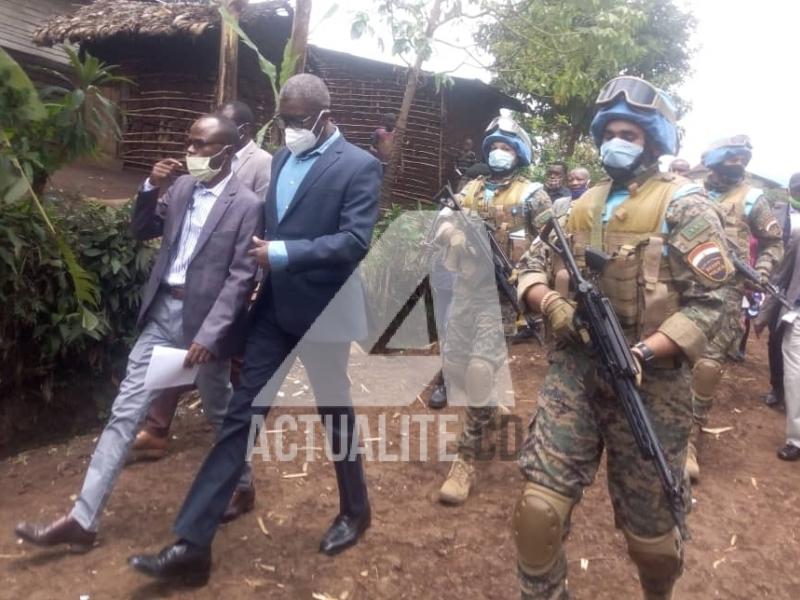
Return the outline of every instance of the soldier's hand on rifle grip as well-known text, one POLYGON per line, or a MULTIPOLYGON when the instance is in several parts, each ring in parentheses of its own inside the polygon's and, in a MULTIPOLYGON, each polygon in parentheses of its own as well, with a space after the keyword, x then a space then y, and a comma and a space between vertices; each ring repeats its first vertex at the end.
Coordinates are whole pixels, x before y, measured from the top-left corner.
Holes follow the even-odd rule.
POLYGON ((765 269, 761 268, 758 268, 751 271, 758 276, 758 280, 754 281, 750 279, 746 279, 744 282, 744 288, 749 291, 760 291, 770 284, 770 273, 765 269))
POLYGON ((760 278, 759 282, 762 287, 766 287, 770 282, 770 273, 767 269, 761 268, 756 268, 760 278))
POLYGON ((635 383, 637 388, 641 388, 643 372, 643 365, 645 361, 643 356, 638 348, 632 346, 631 352, 636 361, 637 370, 635 383))
POLYGON ((583 342, 583 337, 579 332, 575 324, 575 305, 555 291, 549 291, 542 299, 540 303, 540 309, 547 321, 550 329, 556 339, 563 342, 574 343, 579 343, 583 342))
POLYGON ((451 271, 463 271, 467 270, 467 264, 468 252, 465 233, 454 228, 445 234, 447 238, 441 240, 446 244, 446 248, 444 256, 444 263, 445 268, 451 271))

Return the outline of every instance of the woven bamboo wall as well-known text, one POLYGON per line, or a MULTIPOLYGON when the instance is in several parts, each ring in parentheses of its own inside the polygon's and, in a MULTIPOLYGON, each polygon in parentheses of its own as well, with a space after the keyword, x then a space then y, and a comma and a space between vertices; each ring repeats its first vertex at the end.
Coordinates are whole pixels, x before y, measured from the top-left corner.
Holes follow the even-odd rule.
MULTIPOLYGON (((133 85, 123 84, 120 93, 120 104, 124 120, 122 128, 123 136, 118 148, 118 155, 127 169, 149 170, 155 162, 167 157, 182 158, 186 150, 187 135, 190 125, 201 115, 215 110, 214 99, 217 51, 215 40, 207 39, 192 41, 162 38, 139 42, 134 46, 107 43, 89 47, 90 52, 98 55, 108 62, 120 65, 120 71, 133 81, 133 85)), ((274 101, 268 81, 258 68, 254 53, 240 48, 239 83, 239 98, 253 108, 258 125, 264 123, 274 114, 274 101)))
POLYGON ((169 157, 181 159, 186 151, 187 133, 191 124, 202 114, 213 109, 213 83, 198 81, 193 77, 180 76, 172 73, 167 77, 162 74, 141 74, 136 79, 138 85, 130 87, 128 96, 121 101, 125 117, 125 125, 119 153, 125 167, 137 169, 149 170, 156 161, 169 157))
MULTIPOLYGON (((382 124, 382 115, 388 112, 399 112, 405 87, 405 69, 382 63, 360 60, 341 53, 312 48, 309 54, 308 70, 324 79, 331 93, 333 114, 348 141, 368 149, 373 131, 382 124)), ((436 94, 432 85, 420 85, 410 115, 400 172, 393 189, 394 203, 413 207, 419 201, 428 201, 442 185, 442 142, 443 116, 441 95, 436 94)))

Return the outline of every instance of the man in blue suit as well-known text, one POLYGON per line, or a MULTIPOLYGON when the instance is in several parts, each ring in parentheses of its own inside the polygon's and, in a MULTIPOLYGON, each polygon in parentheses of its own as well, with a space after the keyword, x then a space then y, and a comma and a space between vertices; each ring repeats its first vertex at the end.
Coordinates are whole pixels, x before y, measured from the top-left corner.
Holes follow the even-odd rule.
POLYGON ((283 380, 297 355, 304 363, 333 452, 339 491, 340 511, 320 543, 320 551, 332 556, 356 543, 371 521, 363 467, 356 449, 358 443, 347 369, 350 341, 366 336, 366 310, 356 267, 367 252, 377 217, 381 169, 379 162, 369 154, 347 142, 331 121, 329 92, 320 78, 304 73, 287 80, 281 91, 277 123, 285 132, 286 148, 274 156, 271 183, 267 194, 265 239, 254 237, 251 252, 266 271, 261 290, 252 308, 239 390, 233 396, 217 440, 196 477, 174 526, 178 540, 155 555, 134 555, 129 561, 135 569, 156 578, 203 585, 210 575, 212 539, 244 468, 252 422, 268 413, 283 380))

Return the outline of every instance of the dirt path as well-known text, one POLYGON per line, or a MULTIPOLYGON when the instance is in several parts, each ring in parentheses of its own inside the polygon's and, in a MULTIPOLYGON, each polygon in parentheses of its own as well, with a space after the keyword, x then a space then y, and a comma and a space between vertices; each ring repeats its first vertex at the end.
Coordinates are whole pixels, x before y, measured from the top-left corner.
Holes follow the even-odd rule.
POLYGON ((133 198, 148 173, 123 169, 111 166, 106 166, 79 162, 68 166, 56 172, 49 182, 48 191, 76 194, 85 197, 100 200, 112 205, 121 205, 133 198))
MULTIPOLYGON (((0 579, 0 599, 143 598, 311 598, 314 593, 341 600, 406 598, 413 599, 516 599, 515 553, 509 530, 510 511, 523 484, 513 461, 495 461, 481 466, 479 484, 469 502, 461 508, 441 508, 434 496, 449 465, 435 462, 372 463, 367 466, 374 521, 363 542, 333 560, 317 553, 317 544, 338 506, 333 469, 326 461, 310 461, 305 476, 284 479, 283 475, 303 474, 305 453, 290 463, 256 463, 258 496, 255 512, 221 529, 214 546, 215 566, 209 586, 193 591, 171 589, 147 581, 127 568, 126 557, 134 551, 155 550, 171 539, 170 524, 210 440, 210 434, 197 410, 181 409, 170 456, 159 463, 134 465, 124 471, 105 515, 99 546, 84 556, 39 551, 17 544, 11 530, 19 519, 47 518, 63 513, 80 484, 96 434, 76 438, 67 444, 36 449, 0 463, 0 579), (263 533, 256 518, 261 517, 269 535, 263 533)), ((710 427, 734 427, 717 438, 706 434, 702 483, 693 490, 696 502, 689 524, 694 537, 687 547, 687 567, 676 593, 676 599, 800 599, 800 465, 779 462, 774 453, 782 441, 783 417, 762 405, 759 398, 766 388, 766 354, 762 342, 752 342, 748 363, 732 367, 724 381, 722 396, 712 415, 710 427)), ((572 538, 569 542, 570 584, 575 599, 612 600, 640 597, 634 568, 627 560, 623 537, 613 529, 603 472, 575 512, 572 538)), ((515 347, 512 368, 517 394, 515 413, 528 419, 544 369, 544 359, 537 347, 515 347)), ((403 414, 428 412, 417 405, 388 412, 388 450, 398 449, 403 414)), ((287 439, 308 446, 302 431, 289 433, 287 439)), ((378 410, 368 411, 371 426, 378 422, 378 410)), ((319 434, 313 446, 323 446, 319 434)), ((412 427, 412 441, 419 437, 412 427)))

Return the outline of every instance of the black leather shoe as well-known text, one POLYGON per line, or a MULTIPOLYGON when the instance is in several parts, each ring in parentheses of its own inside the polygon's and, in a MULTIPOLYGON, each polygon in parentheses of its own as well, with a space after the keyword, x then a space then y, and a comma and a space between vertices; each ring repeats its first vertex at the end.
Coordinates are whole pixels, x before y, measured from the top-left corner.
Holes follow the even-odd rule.
POLYGON ((70 551, 78 553, 88 552, 92 548, 96 538, 96 533, 84 529, 72 517, 63 517, 49 524, 35 524, 27 522, 20 522, 15 528, 15 534, 20 538, 34 545, 45 547, 67 544, 70 551))
POLYGON ((211 552, 209 547, 198 546, 181 540, 164 548, 156 555, 135 555, 130 557, 128 561, 131 566, 138 571, 156 579, 180 582, 186 585, 201 586, 207 583, 211 568, 211 552))
POLYGON ((252 511, 254 507, 255 495, 255 490, 252 483, 249 488, 242 488, 236 489, 222 517, 221 522, 226 523, 234 520, 247 513, 252 511))
POLYGON ((537 339, 538 332, 531 327, 527 326, 522 326, 517 332, 510 336, 510 342, 513 344, 527 343, 532 340, 537 339))
POLYGON ((777 451, 777 455, 781 460, 788 461, 795 461, 800 460, 800 447, 790 444, 786 444, 784 447, 777 451))
POLYGON ((445 408, 447 405, 447 396, 445 384, 443 382, 437 384, 434 388, 428 400, 428 407, 435 410, 439 410, 445 408))
POLYGON ((369 526, 371 521, 371 510, 368 508, 358 516, 338 515, 320 543, 320 552, 330 556, 335 555, 354 545, 369 526))
POLYGON ((784 403, 783 398, 773 390, 772 390, 763 396, 764 402, 768 407, 778 409, 783 407, 784 403))

